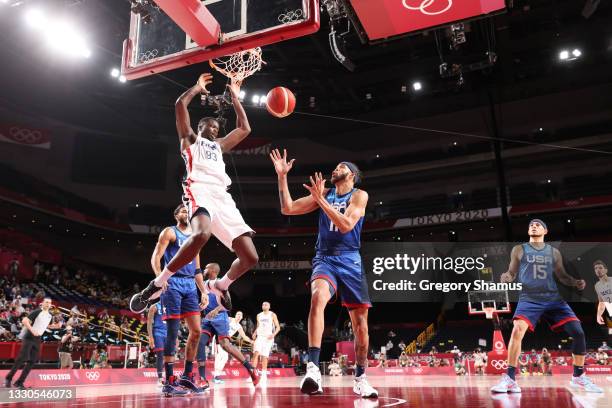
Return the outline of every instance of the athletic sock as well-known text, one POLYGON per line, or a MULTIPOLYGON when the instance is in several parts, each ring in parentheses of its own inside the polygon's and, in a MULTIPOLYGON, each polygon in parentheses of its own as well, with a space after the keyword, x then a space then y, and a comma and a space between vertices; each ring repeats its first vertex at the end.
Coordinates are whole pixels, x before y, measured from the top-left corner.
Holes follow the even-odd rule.
POLYGON ((223 290, 227 290, 229 287, 235 280, 234 280, 230 278, 229 277, 227 272, 221 279, 217 279, 216 286, 216 288, 223 291, 223 290))
POLYGON ((584 372, 584 366, 580 366, 574 365, 573 368, 573 375, 574 377, 578 377, 582 375, 584 372))
POLYGON ((191 361, 186 361, 184 370, 183 375, 185 377, 189 376, 192 373, 193 369, 193 362, 191 361))
POLYGON ((316 365, 317 366, 319 365, 320 353, 321 350, 320 347, 309 347, 308 349, 309 361, 316 365))
POLYGON ((516 371, 516 367, 512 366, 508 366, 507 371, 507 375, 513 380, 515 380, 516 371))
POLYGON ((198 372, 201 380, 204 381, 205 379, 205 369, 206 369, 205 365, 199 365, 198 368, 198 372))
POLYGON ((356 365, 355 376, 356 377, 361 377, 364 373, 365 375, 365 367, 361 365, 356 365))
POLYGON ((170 377, 174 375, 173 369, 174 363, 175 362, 166 362, 165 365, 166 379, 167 383, 170 379, 170 377))
POLYGON ((248 370, 252 370, 253 368, 249 360, 247 359, 245 359, 242 363, 244 367, 248 370))
POLYGON ((167 269, 169 268, 164 268, 164 269, 161 274, 157 276, 154 280, 154 285, 158 287, 162 287, 164 283, 168 281, 168 280, 174 273, 169 270, 167 269))

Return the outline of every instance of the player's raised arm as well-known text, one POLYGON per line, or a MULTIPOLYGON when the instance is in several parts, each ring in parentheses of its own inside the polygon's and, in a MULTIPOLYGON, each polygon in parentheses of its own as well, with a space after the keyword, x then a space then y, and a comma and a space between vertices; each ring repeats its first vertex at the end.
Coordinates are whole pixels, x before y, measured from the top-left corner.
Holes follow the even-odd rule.
POLYGON ((162 273, 161 264, 161 260, 170 242, 174 241, 176 238, 174 232, 171 228, 165 228, 160 234, 156 245, 151 258, 151 266, 156 276, 162 273))
POLYGON ((246 113, 239 99, 240 88, 238 84, 232 81, 232 84, 228 86, 235 112, 237 117, 236 122, 237 127, 224 137, 217 139, 223 153, 230 151, 250 134, 251 130, 246 113))
POLYGON ((288 188, 287 175, 292 168, 295 159, 292 159, 287 163, 287 152, 284 148, 282 156, 278 149, 274 149, 270 154, 271 159, 278 177, 279 197, 281 209, 281 213, 284 215, 302 215, 313 211, 317 209, 318 205, 311 195, 306 196, 294 201, 292 198, 288 188))
POLYGON ((523 255, 523 249, 521 245, 515 245, 511 251, 510 258, 510 263, 507 271, 501 275, 501 282, 508 283, 513 282, 516 278, 519 268, 521 259, 523 255))
POLYGON ((175 110, 176 126, 181 145, 181 151, 188 147, 190 145, 195 142, 197 136, 191 127, 190 118, 188 107, 194 97, 201 93, 209 93, 206 87, 208 84, 212 83, 212 74, 206 73, 200 76, 196 85, 195 85, 180 95, 175 104, 175 110))
POLYGON ((556 275, 560 282, 567 286, 571 287, 575 287, 579 290, 583 290, 586 285, 586 281, 576 279, 567 273, 564 267, 561 252, 557 249, 553 247, 554 263, 555 261, 554 271, 556 275))
POLYGON ((313 199, 317 204, 327 215, 333 224, 337 226, 339 231, 343 234, 350 232, 364 215, 369 196, 364 190, 356 190, 352 196, 348 207, 344 213, 333 207, 325 198, 327 190, 324 185, 325 181, 321 173, 316 173, 314 177, 310 177, 311 185, 303 185, 310 192, 313 199))

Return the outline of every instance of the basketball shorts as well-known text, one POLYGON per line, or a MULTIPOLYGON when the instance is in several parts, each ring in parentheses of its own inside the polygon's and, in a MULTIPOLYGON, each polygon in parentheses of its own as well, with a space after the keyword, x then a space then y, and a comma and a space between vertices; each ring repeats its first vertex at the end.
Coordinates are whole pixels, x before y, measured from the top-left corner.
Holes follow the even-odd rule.
POLYGON ((362 266, 362 261, 359 252, 349 252, 336 255, 327 255, 317 254, 313 259, 313 272, 310 280, 311 284, 315 279, 323 279, 327 281, 330 287, 332 298, 339 295, 343 306, 351 309, 367 307, 371 307, 371 302, 369 296, 366 276, 362 266))
POLYGON ((200 314, 200 297, 193 277, 173 277, 168 280, 168 287, 166 291, 162 293, 161 300, 163 311, 162 320, 175 319, 180 319, 188 316, 200 314))
POLYGON ((571 321, 579 321, 575 314, 568 304, 563 300, 557 300, 550 302, 525 299, 520 299, 517 306, 513 319, 525 321, 529 326, 529 330, 533 332, 539 320, 541 319, 547 322, 552 330, 560 330, 563 325, 571 321))
POLYGON ((232 243, 234 239, 245 234, 254 234, 254 232, 245 222, 229 192, 221 188, 208 188, 201 183, 188 182, 183 184, 183 201, 188 210, 190 220, 199 208, 205 209, 209 214, 211 221, 211 233, 228 248, 233 251, 232 243))
POLYGON ((269 339, 264 335, 258 335, 254 343, 253 348, 253 352, 257 352, 260 356, 268 358, 270 356, 271 350, 274 344, 274 339, 269 339))
POLYGON ((216 335, 218 340, 229 336, 229 320, 228 316, 226 312, 220 312, 214 319, 210 320, 206 319, 202 319, 201 331, 209 336, 209 340, 216 335))
POLYGON ((164 331, 160 330, 155 330, 154 328, 153 332, 153 336, 154 344, 152 345, 154 353, 155 352, 162 351, 164 350, 164 346, 166 339, 167 333, 164 329, 164 331))

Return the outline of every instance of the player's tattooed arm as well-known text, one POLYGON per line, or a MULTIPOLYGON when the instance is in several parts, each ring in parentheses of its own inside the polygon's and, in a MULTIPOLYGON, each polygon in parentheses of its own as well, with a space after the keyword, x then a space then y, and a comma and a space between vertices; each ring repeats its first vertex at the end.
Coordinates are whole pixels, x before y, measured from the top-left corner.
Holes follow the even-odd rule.
POLYGON ((162 231, 159 236, 158 241, 151 257, 151 266, 156 276, 162 273, 161 260, 169 243, 174 241, 176 238, 173 229, 168 227, 163 230, 162 231))
POLYGON ((234 82, 230 85, 228 85, 237 119, 236 122, 237 127, 224 137, 217 140, 221 148, 224 153, 230 151, 250 134, 251 128, 245 111, 239 99, 240 87, 237 83, 234 82))
POLYGON ((197 83, 192 87, 179 96, 179 97, 175 103, 175 110, 176 126, 179 138, 180 139, 181 151, 188 147, 195 142, 197 136, 191 127, 190 116, 188 111, 188 107, 194 97, 202 93, 208 94, 209 92, 206 88, 206 86, 212 83, 212 75, 209 73, 205 73, 200 76, 197 83))
POLYGON ((510 256, 510 263, 507 271, 501 275, 501 283, 509 283, 515 280, 518 273, 520 262, 523 255, 523 250, 521 245, 517 245, 513 247, 510 256))
POLYGON ((295 159, 292 159, 287 163, 287 152, 284 148, 282 156, 278 149, 275 149, 269 154, 275 168, 278 178, 279 197, 281 209, 281 213, 284 215, 300 215, 308 213, 317 209, 318 205, 311 195, 306 196, 294 201, 291 196, 288 185, 287 176, 288 173, 292 168, 295 159))
POLYGON ((567 273, 564 267, 563 262, 562 256, 559 250, 553 247, 554 266, 554 270, 555 274, 561 283, 567 286, 571 287, 575 287, 579 290, 583 290, 587 283, 583 280, 576 279, 567 273))
POLYGON ((152 347, 154 346, 153 329, 153 323, 155 314, 157 311, 157 307, 158 306, 154 305, 149 308, 149 310, 147 316, 147 331, 149 343, 149 346, 152 347))

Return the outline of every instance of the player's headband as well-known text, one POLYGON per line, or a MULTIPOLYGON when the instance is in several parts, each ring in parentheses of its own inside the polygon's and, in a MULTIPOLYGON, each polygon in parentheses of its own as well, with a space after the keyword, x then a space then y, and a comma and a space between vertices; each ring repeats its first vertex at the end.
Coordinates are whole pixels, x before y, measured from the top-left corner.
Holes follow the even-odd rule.
POLYGON ((544 229, 548 230, 546 223, 540 219, 532 219, 529 224, 529 227, 530 225, 537 222, 538 223, 544 227, 544 229))
POLYGON ((341 162, 341 164, 342 164, 349 168, 349 169, 354 176, 354 183, 356 184, 360 182, 360 172, 358 168, 354 163, 346 161, 341 162))

